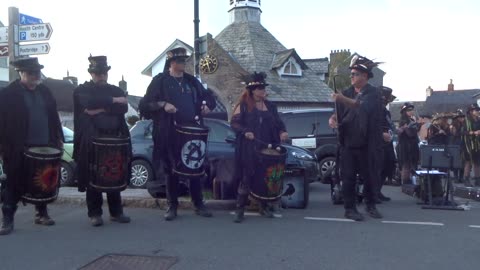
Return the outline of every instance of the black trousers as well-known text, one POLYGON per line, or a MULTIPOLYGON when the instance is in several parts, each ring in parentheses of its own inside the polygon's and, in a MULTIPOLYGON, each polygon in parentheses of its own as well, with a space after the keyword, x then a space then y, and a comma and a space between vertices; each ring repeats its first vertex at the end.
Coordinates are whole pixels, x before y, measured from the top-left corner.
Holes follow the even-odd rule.
MULTIPOLYGON (((178 206, 178 196, 179 178, 176 174, 172 174, 166 177, 166 181, 167 201, 170 206, 178 206)), ((201 184, 201 178, 195 178, 189 179, 189 189, 192 201, 195 207, 203 206, 203 198, 201 184)))
MULTIPOLYGON (((102 193, 88 186, 86 192, 86 197, 88 212, 89 217, 97 216, 101 216, 103 213, 102 209, 103 199, 102 193)), ((121 201, 121 197, 120 192, 106 192, 109 211, 111 216, 118 216, 123 214, 123 207, 121 201)))
POLYGON ((375 205, 376 187, 376 177, 369 173, 369 162, 368 151, 366 147, 362 148, 354 148, 342 147, 341 152, 341 160, 340 164, 341 168, 342 190, 344 201, 344 205, 345 209, 351 209, 356 207, 356 197, 357 199, 356 186, 357 174, 359 174, 364 183, 363 190, 364 200, 367 205, 375 205))
MULTIPOLYGON (((3 182, 2 187, 2 201, 3 199, 2 211, 4 215, 8 215, 12 218, 14 214, 18 203, 21 199, 21 195, 15 191, 15 184, 12 180, 8 179, 3 182)), ((47 204, 43 203, 35 204, 36 215, 44 216, 48 214, 47 209, 47 204)))
POLYGON ((394 174, 395 170, 395 164, 396 160, 394 151, 393 144, 389 144, 384 146, 383 149, 383 164, 381 172, 381 177, 380 182, 378 186, 378 190, 380 191, 385 182, 387 178, 392 178, 394 174))

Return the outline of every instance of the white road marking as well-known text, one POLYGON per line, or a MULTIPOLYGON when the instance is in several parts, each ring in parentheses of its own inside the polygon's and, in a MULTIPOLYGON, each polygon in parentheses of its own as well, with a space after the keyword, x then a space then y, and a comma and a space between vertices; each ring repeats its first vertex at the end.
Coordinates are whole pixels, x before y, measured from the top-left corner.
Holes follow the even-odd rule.
POLYGON ((305 220, 309 220, 324 221, 329 221, 346 222, 355 222, 355 221, 350 219, 336 218, 328 218, 312 217, 304 217, 305 220))
POLYGON ((444 226, 444 224, 442 223, 428 222, 424 222, 406 221, 382 221, 382 223, 393 224, 400 224, 415 225, 419 225, 436 226, 444 226))
POLYGON ((480 225, 469 225, 470 228, 480 228, 480 225))
MULTIPOLYGON (((261 216, 260 213, 252 212, 245 212, 244 215, 247 216, 261 216)), ((281 218, 283 217, 282 214, 274 214, 274 217, 277 218, 281 218)), ((235 215, 235 212, 230 212, 231 215, 235 215)))

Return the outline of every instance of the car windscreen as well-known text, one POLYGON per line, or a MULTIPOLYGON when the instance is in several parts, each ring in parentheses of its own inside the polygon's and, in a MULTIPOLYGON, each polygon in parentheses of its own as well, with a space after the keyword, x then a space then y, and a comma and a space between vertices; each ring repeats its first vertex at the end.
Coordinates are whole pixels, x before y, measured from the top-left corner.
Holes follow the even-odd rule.
POLYGON ((284 122, 290 137, 294 138, 299 137, 305 137, 309 135, 321 136, 322 135, 333 135, 335 134, 333 129, 329 127, 328 122, 331 112, 325 111, 327 112, 318 112, 296 113, 289 113, 281 114, 281 117, 284 122))
POLYGON ((74 137, 74 132, 68 128, 67 127, 63 127, 62 130, 63 130, 64 138, 64 142, 67 143, 73 143, 74 137))

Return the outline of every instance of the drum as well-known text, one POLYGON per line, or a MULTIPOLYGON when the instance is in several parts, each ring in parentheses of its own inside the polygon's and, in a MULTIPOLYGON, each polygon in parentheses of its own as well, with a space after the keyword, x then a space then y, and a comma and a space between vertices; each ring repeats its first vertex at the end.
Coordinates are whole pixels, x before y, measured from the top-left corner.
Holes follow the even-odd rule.
POLYGON ((90 170, 89 185, 98 191, 102 192, 113 191, 122 191, 126 189, 128 181, 131 176, 129 172, 129 168, 131 160, 130 145, 130 138, 103 137, 98 137, 92 139, 93 151, 89 166, 90 170))
POLYGON ((264 201, 276 201, 282 196, 283 186, 283 182, 287 152, 286 148, 281 146, 274 146, 272 149, 266 148, 260 150, 256 150, 257 158, 257 165, 250 190, 250 195, 256 199, 264 201))
POLYGON ((204 165, 203 167, 206 154, 207 142, 209 130, 208 127, 196 126, 185 126, 175 125, 175 140, 173 148, 173 172, 178 175, 188 178, 197 178, 205 174, 204 165))
POLYGON ((58 195, 60 184, 59 178, 60 176, 60 163, 63 152, 61 149, 49 147, 29 147, 24 153, 24 164, 26 189, 24 194, 22 195, 22 199, 33 204, 40 204, 49 203, 55 201, 58 195))

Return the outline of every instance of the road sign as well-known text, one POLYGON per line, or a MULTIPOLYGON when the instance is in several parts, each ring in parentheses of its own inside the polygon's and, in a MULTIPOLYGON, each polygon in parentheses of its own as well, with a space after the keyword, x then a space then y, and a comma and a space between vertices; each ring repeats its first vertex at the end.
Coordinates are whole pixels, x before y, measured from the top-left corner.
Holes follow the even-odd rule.
POLYGON ((0 27, 0 43, 4 43, 8 42, 8 27, 0 27))
POLYGON ((44 24, 22 25, 19 28, 19 41, 34 41, 49 40, 53 30, 48 22, 44 24))
POLYGON ((19 16, 19 21, 20 25, 26 25, 37 24, 41 24, 43 23, 42 19, 41 19, 24 14, 20 13, 19 16))
POLYGON ((17 52, 19 57, 20 56, 34 55, 43 54, 48 54, 50 50, 50 45, 47 43, 33 43, 35 44, 19 45, 17 52))
POLYGON ((8 56, 8 44, 3 44, 5 45, 0 45, 0 57, 4 57, 8 56))

